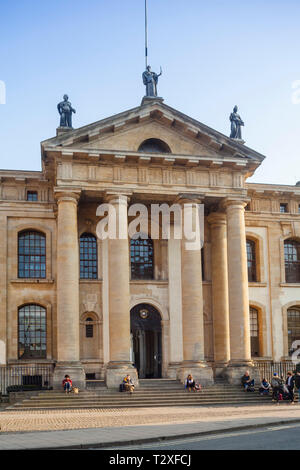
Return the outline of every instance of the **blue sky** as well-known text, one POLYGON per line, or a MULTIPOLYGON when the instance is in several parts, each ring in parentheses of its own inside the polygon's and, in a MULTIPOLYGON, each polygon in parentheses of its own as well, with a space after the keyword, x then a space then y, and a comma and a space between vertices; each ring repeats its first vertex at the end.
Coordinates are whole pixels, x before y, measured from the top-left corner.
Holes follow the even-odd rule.
MULTIPOLYGON (((249 1, 225 0, 148 0, 149 40, 149 62, 156 72, 162 66, 163 74, 159 81, 159 95, 164 97, 165 103, 227 135, 230 131, 229 114, 236 103, 245 124, 243 135, 247 145, 268 157, 249 181, 294 185, 300 178, 300 105, 292 102, 292 84, 300 78, 300 37, 299 30, 300 0, 253 0, 249 1)), ((6 83, 6 104, 0 104, 0 168, 40 170, 40 141, 55 135, 59 120, 56 107, 65 92, 77 111, 73 119, 73 127, 79 127, 139 105, 144 92, 141 76, 144 69, 144 0, 14 0, 0 0, 0 79, 6 83)))

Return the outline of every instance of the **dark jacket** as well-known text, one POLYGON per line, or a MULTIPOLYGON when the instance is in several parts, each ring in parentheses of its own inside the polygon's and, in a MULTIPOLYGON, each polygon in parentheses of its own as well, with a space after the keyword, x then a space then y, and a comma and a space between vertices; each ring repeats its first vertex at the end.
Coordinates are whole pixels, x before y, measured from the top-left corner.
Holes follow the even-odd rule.
POLYGON ((286 385, 290 387, 292 389, 294 389, 295 381, 295 376, 292 376, 291 378, 290 385, 288 385, 288 380, 289 378, 286 379, 286 385))
POLYGON ((300 375, 297 375, 297 373, 294 377, 294 381, 296 388, 298 388, 299 390, 300 386, 300 375))

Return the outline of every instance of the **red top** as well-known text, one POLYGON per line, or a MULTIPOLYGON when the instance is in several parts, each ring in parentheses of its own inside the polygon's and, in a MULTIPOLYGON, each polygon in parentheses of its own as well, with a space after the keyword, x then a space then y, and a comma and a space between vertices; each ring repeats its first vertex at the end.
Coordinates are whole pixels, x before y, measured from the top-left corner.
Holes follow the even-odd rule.
POLYGON ((72 380, 69 378, 65 378, 62 382, 63 387, 65 384, 65 383, 69 382, 72 387, 72 380))

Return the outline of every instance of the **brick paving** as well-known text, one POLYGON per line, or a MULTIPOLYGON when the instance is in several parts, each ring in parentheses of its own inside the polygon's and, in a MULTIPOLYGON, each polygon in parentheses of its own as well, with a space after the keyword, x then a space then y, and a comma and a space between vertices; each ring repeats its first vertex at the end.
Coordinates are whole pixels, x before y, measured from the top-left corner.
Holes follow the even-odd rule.
POLYGON ((285 419, 300 418, 300 404, 291 405, 287 403, 283 403, 278 406, 276 404, 245 406, 195 407, 173 407, 126 409, 127 408, 117 409, 39 410, 25 410, 19 411, 5 410, 0 412, 0 424, 2 433, 34 431, 47 431, 98 428, 109 428, 127 426, 173 424, 194 423, 207 423, 228 422, 240 419, 244 421, 256 419, 285 419))

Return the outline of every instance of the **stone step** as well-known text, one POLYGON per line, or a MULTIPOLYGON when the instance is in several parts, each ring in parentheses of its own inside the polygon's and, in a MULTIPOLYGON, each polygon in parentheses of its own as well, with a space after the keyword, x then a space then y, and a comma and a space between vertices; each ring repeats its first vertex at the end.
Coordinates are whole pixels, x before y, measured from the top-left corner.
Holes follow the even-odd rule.
POLYGON ((164 403, 172 401, 173 402, 184 402, 191 401, 195 402, 212 401, 221 401, 225 402, 231 399, 234 400, 242 400, 246 402, 255 400, 256 401, 266 400, 271 397, 250 396, 252 397, 234 396, 226 397, 226 398, 219 396, 220 397, 200 396, 201 395, 195 396, 189 395, 177 397, 164 397, 166 398, 158 397, 151 397, 146 400, 142 397, 138 397, 133 395, 127 395, 120 398, 116 397, 103 399, 104 398, 85 399, 76 399, 69 397, 64 398, 66 399, 46 400, 35 400, 29 399, 15 404, 18 405, 24 405, 33 406, 41 404, 47 405, 52 404, 58 405, 61 404, 66 404, 70 403, 79 405, 85 403, 89 404, 96 403, 115 403, 133 401, 139 403, 144 404, 148 404, 153 402, 157 402, 164 403))
POLYGON ((161 403, 172 400, 172 401, 189 400, 197 401, 212 400, 221 400, 225 401, 229 399, 237 399, 246 401, 255 399, 258 400, 269 398, 257 396, 251 397, 245 397, 237 395, 236 396, 232 395, 225 398, 221 396, 212 397, 210 396, 191 396, 169 397, 153 397, 147 398, 127 395, 123 397, 100 398, 96 398, 87 400, 85 399, 75 399, 69 398, 63 399, 49 400, 43 399, 45 400, 24 400, 20 403, 32 404, 39 403, 69 403, 67 402, 85 403, 100 402, 105 403, 110 402, 112 403, 121 401, 123 402, 129 399, 138 402, 148 403, 154 401, 160 401, 161 403))

